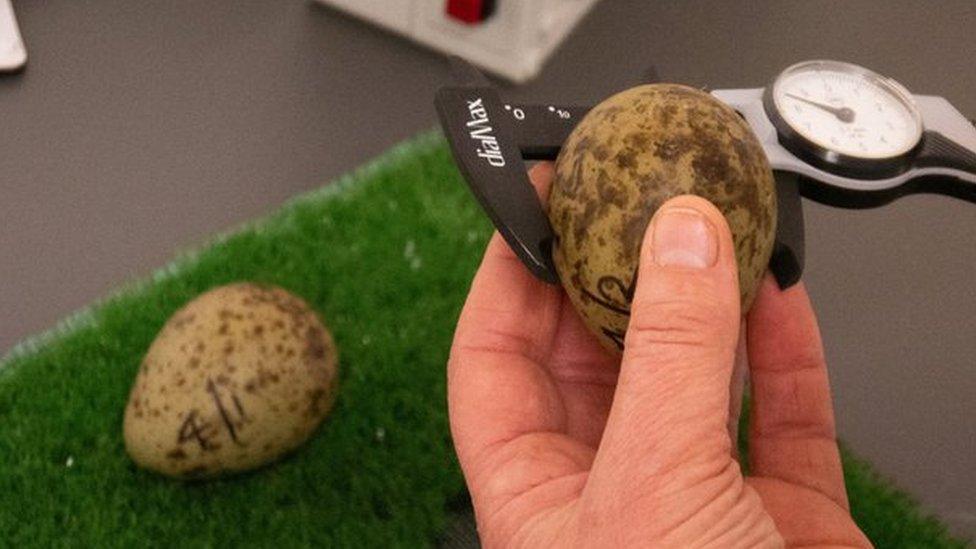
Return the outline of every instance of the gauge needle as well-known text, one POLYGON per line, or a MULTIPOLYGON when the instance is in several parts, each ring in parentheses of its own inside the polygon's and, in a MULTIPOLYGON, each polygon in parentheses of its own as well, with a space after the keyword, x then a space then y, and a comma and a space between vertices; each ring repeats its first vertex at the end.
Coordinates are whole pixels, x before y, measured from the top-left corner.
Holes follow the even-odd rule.
POLYGON ((854 121, 855 116, 855 112, 851 109, 847 107, 838 108, 825 104, 816 102, 802 97, 787 93, 786 96, 808 104, 832 114, 837 117, 838 120, 845 123, 850 123, 854 121))

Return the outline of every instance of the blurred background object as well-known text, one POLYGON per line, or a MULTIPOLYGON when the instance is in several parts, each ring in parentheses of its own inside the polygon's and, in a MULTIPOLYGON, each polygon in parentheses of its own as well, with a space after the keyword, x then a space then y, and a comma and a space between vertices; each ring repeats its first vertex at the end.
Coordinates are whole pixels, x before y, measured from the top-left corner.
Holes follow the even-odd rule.
POLYGON ((25 65, 27 58, 27 53, 21 36, 10 0, 0 0, 0 72, 15 71, 20 69, 25 65))
POLYGON ((403 0, 392 2, 385 0, 317 0, 324 3, 401 34, 420 43, 443 52, 462 56, 493 73, 516 82, 523 82, 535 76, 549 56, 587 12, 599 0, 403 0))

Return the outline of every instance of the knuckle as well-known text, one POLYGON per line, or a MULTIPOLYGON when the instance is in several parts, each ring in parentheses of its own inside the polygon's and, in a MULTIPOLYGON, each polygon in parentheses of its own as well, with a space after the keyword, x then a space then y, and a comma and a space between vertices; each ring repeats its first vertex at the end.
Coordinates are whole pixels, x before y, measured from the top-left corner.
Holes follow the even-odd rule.
POLYGON ((654 303, 644 303, 631 318, 626 337, 626 348, 647 349, 665 347, 700 348, 709 348, 735 344, 730 335, 738 332, 735 319, 730 320, 728 312, 713 300, 692 299, 681 297, 677 297, 664 301, 654 303))

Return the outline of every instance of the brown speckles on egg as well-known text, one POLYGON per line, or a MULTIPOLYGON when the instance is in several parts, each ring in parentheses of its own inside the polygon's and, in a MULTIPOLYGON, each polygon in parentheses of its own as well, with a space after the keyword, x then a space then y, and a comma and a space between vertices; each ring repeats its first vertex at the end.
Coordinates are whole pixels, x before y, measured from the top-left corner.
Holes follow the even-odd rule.
POLYGON ((664 161, 673 162, 689 151, 690 147, 689 141, 679 136, 665 136, 654 144, 653 154, 664 161))
POLYGON ((331 409, 337 378, 336 354, 331 336, 311 309, 302 300, 278 288, 248 284, 233 284, 205 293, 177 312, 151 345, 130 394, 123 427, 127 451, 142 466, 179 478, 207 478, 251 469, 278 458, 303 443, 331 409), (312 407, 302 396, 309 390, 323 394, 312 407))
POLYGON ((637 167, 637 157, 640 152, 632 148, 627 148, 617 153, 616 158, 616 164, 618 168, 628 170, 633 169, 637 167))
POLYGON ((732 177, 729 158, 725 150, 725 144, 712 140, 703 140, 703 145, 696 154, 692 164, 699 185, 721 185, 730 181, 732 177))
POLYGON ((306 331, 305 337, 306 349, 306 354, 311 358, 317 360, 321 360, 325 358, 326 350, 326 342, 323 337, 323 333, 322 329, 316 326, 309 326, 306 331))
POLYGON ((615 280, 615 287, 632 285, 641 244, 649 220, 664 201, 680 194, 697 194, 711 201, 724 213, 732 230, 738 264, 743 311, 749 307, 769 261, 775 233, 776 209, 775 185, 763 149, 745 122, 734 111, 702 91, 684 86, 665 84, 638 87, 613 96, 590 111, 571 134, 556 161, 555 177, 549 200, 549 217, 555 233, 554 261, 571 299, 588 326, 606 347, 619 350, 621 339, 608 334, 624 334, 630 317, 606 306, 598 281, 615 280))

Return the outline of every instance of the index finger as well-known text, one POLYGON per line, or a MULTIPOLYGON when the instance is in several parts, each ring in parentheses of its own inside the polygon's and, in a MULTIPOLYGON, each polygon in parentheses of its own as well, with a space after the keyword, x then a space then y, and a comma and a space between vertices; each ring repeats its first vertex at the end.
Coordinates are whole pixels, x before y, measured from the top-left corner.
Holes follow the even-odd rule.
MULTIPOLYGON (((463 465, 489 445, 524 432, 554 427, 551 401, 556 396, 546 370, 540 363, 553 337, 556 327, 561 296, 556 288, 534 278, 496 231, 489 243, 459 318, 448 366, 448 395, 454 442, 463 465)), ((540 194, 546 193, 552 176, 551 166, 542 163, 529 174, 540 194)))
MULTIPOLYGON (((585 470, 593 452, 566 435, 567 415, 556 384, 550 374, 546 361, 556 335, 563 300, 560 288, 549 285, 533 277, 496 232, 489 244, 460 317, 448 366, 448 398, 451 428, 457 453, 474 502, 479 521, 496 520, 506 524, 518 524, 518 518, 496 516, 497 509, 508 508, 507 515, 518 515, 520 506, 505 506, 511 501, 547 480, 585 470)), ((552 175, 551 164, 541 164, 531 172, 532 179, 540 193, 545 194, 552 175)))
POLYGON ((778 479, 819 491, 845 509, 848 505, 836 435, 827 369, 818 327, 807 293, 802 283, 785 291, 779 289, 772 277, 767 275, 747 322, 748 347, 753 395, 749 439, 749 453, 752 474, 778 479))

